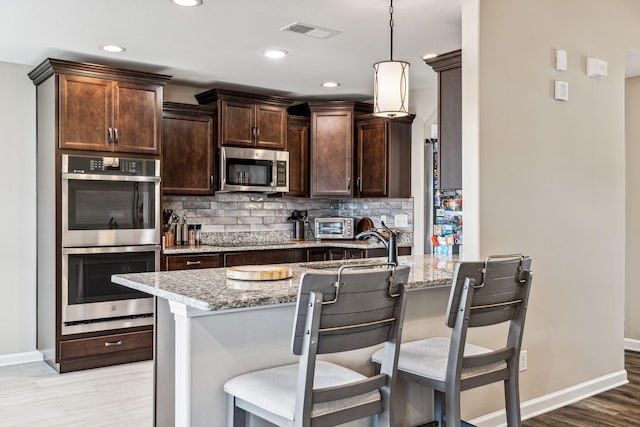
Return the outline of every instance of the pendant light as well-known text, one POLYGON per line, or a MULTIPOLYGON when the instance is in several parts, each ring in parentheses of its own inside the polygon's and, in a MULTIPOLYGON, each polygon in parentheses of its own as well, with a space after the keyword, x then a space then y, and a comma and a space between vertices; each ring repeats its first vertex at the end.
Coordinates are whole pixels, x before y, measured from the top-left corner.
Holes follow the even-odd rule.
POLYGON ((404 61, 393 61, 393 0, 390 0, 390 6, 389 10, 390 16, 390 60, 379 62, 374 64, 374 116, 393 118, 406 116, 410 113, 408 112, 409 94, 409 63, 404 61))

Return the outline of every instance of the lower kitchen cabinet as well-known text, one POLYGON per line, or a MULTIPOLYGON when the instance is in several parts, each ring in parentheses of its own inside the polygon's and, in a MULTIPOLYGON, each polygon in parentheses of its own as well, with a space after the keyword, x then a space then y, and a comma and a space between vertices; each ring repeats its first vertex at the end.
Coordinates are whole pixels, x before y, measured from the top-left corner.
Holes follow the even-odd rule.
POLYGON ((198 254, 196 255, 174 255, 164 256, 162 264, 162 269, 167 271, 191 269, 214 268, 223 267, 223 258, 222 254, 198 254))
POLYGON ((233 253, 224 253, 224 266, 227 267, 242 265, 254 265, 286 263, 307 262, 307 249, 277 249, 279 250, 248 251, 233 253))
POLYGON ((90 337, 65 340, 59 342, 60 368, 61 373, 125 363, 153 359, 153 327, 149 326, 133 332, 119 333, 90 337))

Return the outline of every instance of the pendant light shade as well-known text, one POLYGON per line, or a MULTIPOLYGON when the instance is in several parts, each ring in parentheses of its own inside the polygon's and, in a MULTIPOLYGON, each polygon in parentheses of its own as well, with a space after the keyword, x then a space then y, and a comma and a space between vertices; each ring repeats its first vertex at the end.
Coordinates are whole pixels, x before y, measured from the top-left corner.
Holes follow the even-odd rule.
POLYGON ((390 0, 390 6, 389 10, 390 16, 390 60, 379 62, 374 64, 374 110, 373 114, 377 116, 393 118, 407 116, 409 113, 408 109, 409 101, 409 63, 404 61, 393 61, 393 0, 390 0))
POLYGON ((385 61, 374 64, 374 115, 391 118, 407 116, 409 114, 408 110, 409 94, 409 63, 402 61, 385 61))

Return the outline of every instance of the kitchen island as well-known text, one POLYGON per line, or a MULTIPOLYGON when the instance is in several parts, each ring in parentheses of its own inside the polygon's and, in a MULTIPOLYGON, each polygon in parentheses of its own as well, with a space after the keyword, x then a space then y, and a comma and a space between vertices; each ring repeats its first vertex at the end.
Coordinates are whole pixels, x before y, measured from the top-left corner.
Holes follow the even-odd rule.
MULTIPOLYGON (((226 396, 222 387, 228 379, 245 372, 295 362, 290 346, 298 285, 303 272, 327 268, 335 268, 346 263, 366 263, 386 261, 381 259, 282 264, 291 267, 292 278, 274 281, 246 281, 227 279, 225 268, 114 275, 111 279, 116 283, 154 295, 156 299, 155 405, 155 426, 226 426, 226 396)), ((455 259, 442 259, 426 255, 400 256, 400 263, 412 266, 408 286, 409 294, 403 340, 415 339, 438 333, 446 333, 443 320, 455 259)), ((364 372, 370 372, 372 365, 364 362, 376 349, 366 349, 344 355, 328 355, 326 359, 339 361, 352 368, 364 372)), ((421 416, 425 409, 420 407, 427 399, 419 393, 411 393, 417 402, 407 402, 406 418, 421 416)), ((252 425, 265 425, 258 422, 252 421, 252 425)))

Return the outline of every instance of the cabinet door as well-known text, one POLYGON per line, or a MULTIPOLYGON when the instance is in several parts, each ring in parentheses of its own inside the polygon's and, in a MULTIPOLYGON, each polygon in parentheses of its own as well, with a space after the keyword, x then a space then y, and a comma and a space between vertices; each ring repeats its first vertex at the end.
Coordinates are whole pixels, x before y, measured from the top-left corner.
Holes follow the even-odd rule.
POLYGON ((353 115, 351 111, 321 112, 312 112, 311 163, 311 197, 352 197, 353 119, 353 115))
POLYGON ((224 253, 224 266, 226 267, 251 264, 256 265, 286 263, 305 262, 307 259, 307 253, 306 249, 284 249, 280 250, 249 251, 236 253, 224 253))
POLYGON ((283 150, 286 148, 287 134, 287 116, 285 108, 261 105, 256 105, 256 127, 257 127, 255 140, 256 146, 262 148, 283 150))
POLYGON ((221 121, 220 144, 234 146, 254 146, 254 134, 255 130, 254 121, 254 105, 250 103, 246 103, 234 101, 221 100, 221 121))
POLYGON ((289 191, 286 195, 304 197, 308 196, 308 176, 309 172, 308 167, 309 151, 309 123, 296 123, 289 121, 288 130, 287 142, 289 154, 289 191))
POLYGON ((461 67, 439 72, 439 100, 440 104, 439 115, 440 185, 441 189, 457 189, 462 188, 462 163, 461 108, 461 67))
POLYGON ((164 114, 163 121, 162 155, 163 161, 163 193, 168 194, 203 195, 213 195, 214 154, 213 131, 213 117, 170 114, 164 114))
POLYGON ((119 152, 153 154, 159 154, 162 110, 162 87, 155 85, 147 85, 119 82, 116 86, 114 121, 114 126, 117 130, 117 137, 114 141, 115 150, 119 152))
POLYGON ((358 165, 357 194, 361 197, 386 197, 388 194, 387 190, 389 169, 387 160, 389 155, 388 152, 388 135, 387 131, 388 121, 358 125, 357 130, 358 134, 357 139, 357 158, 358 165))
POLYGON ((113 150, 109 138, 109 128, 113 126, 113 82, 108 80, 60 74, 59 81, 59 148, 66 149, 74 149, 108 151, 113 150))

